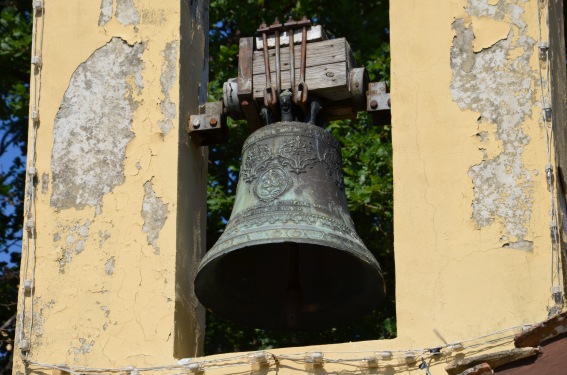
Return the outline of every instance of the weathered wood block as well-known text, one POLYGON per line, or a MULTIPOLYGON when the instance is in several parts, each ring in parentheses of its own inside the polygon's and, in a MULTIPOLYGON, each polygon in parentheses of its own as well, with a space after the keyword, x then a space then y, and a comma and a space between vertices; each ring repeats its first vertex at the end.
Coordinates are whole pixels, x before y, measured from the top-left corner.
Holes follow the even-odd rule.
MULTIPOLYGON (((308 43, 307 47, 305 80, 310 93, 332 101, 338 101, 352 98, 349 89, 349 70, 356 66, 351 49, 345 38, 334 39, 308 43)), ((253 95, 255 99, 263 98, 266 85, 264 60, 262 51, 255 51, 253 58, 253 95)), ((290 52, 289 47, 282 47, 280 51, 280 59, 282 90, 291 89, 290 66, 290 52)), ((294 49, 295 57, 295 76, 296 86, 300 82, 301 44, 296 44, 294 49)), ((272 84, 276 83, 275 49, 269 50, 270 69, 272 84)))

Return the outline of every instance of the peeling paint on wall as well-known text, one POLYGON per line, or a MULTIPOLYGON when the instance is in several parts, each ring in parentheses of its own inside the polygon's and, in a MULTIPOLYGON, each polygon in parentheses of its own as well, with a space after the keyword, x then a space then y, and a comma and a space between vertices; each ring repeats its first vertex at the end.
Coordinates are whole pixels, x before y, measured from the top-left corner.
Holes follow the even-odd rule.
POLYGON ((135 6, 132 0, 116 0, 117 2, 116 11, 115 15, 119 22, 123 25, 138 25, 140 18, 138 11, 135 6))
POLYGON ((100 14, 99 19, 98 25, 103 26, 110 20, 112 16, 113 4, 113 0, 101 0, 100 14))
POLYGON ((106 306, 100 306, 100 309, 103 311, 105 319, 106 320, 102 327, 103 331, 105 331, 108 327, 110 323, 110 318, 109 320, 110 313, 110 309, 106 306))
POLYGON ((41 183, 41 190, 42 194, 46 194, 49 188, 49 174, 45 173, 42 174, 41 183))
MULTIPOLYGON (((86 220, 84 224, 82 225, 78 223, 74 226, 69 228, 62 228, 69 233, 65 236, 65 241, 62 245, 61 256, 59 259, 59 269, 60 273, 65 273, 65 266, 72 261, 74 255, 82 253, 85 248, 85 243, 89 236, 89 228, 92 223, 90 220, 86 220)), ((53 241, 57 242, 61 240, 61 235, 58 233, 54 235, 53 241)))
POLYGON ((139 13, 132 0, 101 0, 100 13, 98 25, 103 26, 111 20, 114 3, 116 1, 116 8, 115 15, 117 20, 124 26, 131 25, 135 26, 139 24, 140 18, 139 13))
POLYGON ((111 236, 110 232, 107 230, 104 231, 104 232, 101 230, 99 230, 98 234, 100 238, 99 243, 99 248, 102 248, 108 238, 112 237, 111 236))
POLYGON ((94 341, 91 340, 91 341, 87 343, 87 340, 83 338, 79 338, 80 346, 71 348, 73 352, 74 356, 74 360, 75 362, 79 361, 81 355, 84 355, 90 353, 94 345, 94 341))
POLYGON ((115 259, 116 258, 112 257, 108 259, 105 265, 105 273, 110 276, 111 275, 113 275, 114 271, 115 263, 115 259))
POLYGON ((502 224, 504 231, 501 240, 505 247, 532 250, 532 242, 525 240, 533 206, 533 185, 531 173, 522 162, 522 155, 531 138, 523 132, 522 125, 531 113, 535 98, 531 83, 535 73, 528 63, 534 49, 535 40, 527 36, 527 26, 522 17, 523 9, 518 5, 501 1, 492 7, 484 1, 470 0, 465 10, 472 18, 472 23, 467 25, 464 19, 456 19, 452 25, 456 34, 451 51, 451 66, 453 73, 451 91, 453 99, 461 108, 477 112, 481 115, 479 123, 494 125, 494 132, 479 132, 479 142, 484 143, 492 136, 502 144, 500 153, 490 159, 486 151, 487 145, 478 146, 484 156, 482 161, 468 170, 474 186, 474 195, 472 219, 481 227, 489 226, 497 222, 502 224), (484 38, 477 53, 473 50, 476 35, 484 34, 476 29, 499 21, 500 35, 496 36, 490 46, 484 38), (475 25, 474 19, 483 19, 481 23, 475 25), (487 17, 493 21, 487 22, 487 17))
POLYGON ((120 38, 113 38, 110 42, 96 51, 75 70, 55 118, 54 131, 54 141, 51 162, 53 180, 52 185, 51 205, 58 210, 72 208, 82 209, 86 206, 95 206, 101 204, 102 197, 124 182, 124 162, 127 144, 135 136, 131 130, 133 114, 138 105, 133 95, 140 93, 143 86, 141 73, 143 68, 141 56, 145 46, 140 43, 130 45, 120 38))
POLYGON ((167 135, 174 126, 173 121, 176 116, 176 105, 170 101, 170 93, 177 79, 177 73, 176 69, 177 65, 177 57, 178 43, 174 41, 166 44, 166 48, 162 52, 162 56, 164 56, 165 61, 163 62, 160 80, 162 92, 165 97, 161 101, 160 105, 162 114, 164 118, 159 124, 162 134, 167 135))
POLYGON ((145 233, 147 233, 147 242, 154 248, 154 252, 157 256, 161 251, 157 245, 159 234, 167 219, 169 213, 168 204, 164 204, 161 198, 157 197, 153 189, 153 185, 151 181, 147 181, 144 185, 144 189, 145 193, 142 206, 141 214, 144 220, 144 223, 142 228, 145 233))

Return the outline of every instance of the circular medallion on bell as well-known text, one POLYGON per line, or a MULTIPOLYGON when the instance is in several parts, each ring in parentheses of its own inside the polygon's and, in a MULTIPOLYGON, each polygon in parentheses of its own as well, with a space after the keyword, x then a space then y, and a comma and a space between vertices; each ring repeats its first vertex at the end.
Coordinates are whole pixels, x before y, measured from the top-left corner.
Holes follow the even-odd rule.
POLYGON ((290 184, 290 179, 286 171, 278 167, 267 169, 258 180, 255 191, 257 196, 262 200, 267 201, 275 199, 286 191, 290 184))

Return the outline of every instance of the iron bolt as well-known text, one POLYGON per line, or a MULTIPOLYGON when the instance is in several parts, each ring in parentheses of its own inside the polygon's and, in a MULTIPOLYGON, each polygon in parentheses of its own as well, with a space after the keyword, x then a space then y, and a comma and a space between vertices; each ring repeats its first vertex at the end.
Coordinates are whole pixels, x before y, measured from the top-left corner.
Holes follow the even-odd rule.
POLYGON ((244 101, 243 100, 241 104, 243 107, 247 107, 249 104, 249 102, 245 100, 244 101))
POLYGON ((195 118, 192 123, 194 129, 198 129, 200 126, 200 122, 198 118, 195 118))
POLYGON ((212 127, 216 127, 217 125, 217 119, 213 117, 210 120, 210 124, 212 127))
POLYGON ((370 103, 370 107, 373 109, 376 109, 378 106, 378 104, 376 100, 372 100, 370 103))

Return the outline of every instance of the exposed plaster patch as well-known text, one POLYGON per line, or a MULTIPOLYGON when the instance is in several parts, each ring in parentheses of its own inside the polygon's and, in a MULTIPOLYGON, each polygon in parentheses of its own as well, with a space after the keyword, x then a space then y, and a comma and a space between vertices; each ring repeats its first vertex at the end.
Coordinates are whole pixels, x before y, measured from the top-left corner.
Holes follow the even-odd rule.
POLYGON ((164 99, 162 99, 160 105, 162 114, 164 118, 159 124, 162 134, 167 135, 174 126, 173 121, 175 118, 177 113, 175 104, 171 102, 170 93, 176 81, 177 75, 176 65, 177 57, 178 43, 174 40, 173 42, 167 43, 162 55, 165 59, 162 65, 162 68, 160 80, 162 93, 164 94, 164 99))
MULTIPOLYGON (((503 225, 507 234, 511 236, 515 241, 508 242, 508 247, 521 248, 530 248, 525 238, 533 207, 533 198, 531 174, 525 167, 522 161, 522 155, 531 138, 523 132, 522 125, 524 120, 531 115, 531 109, 536 97, 531 87, 532 77, 535 73, 528 64, 536 41, 527 36, 527 26, 521 17, 523 10, 519 5, 500 2, 494 6, 487 5, 486 0, 469 0, 466 12, 472 17, 488 17, 500 22, 506 19, 510 20, 510 29, 505 37, 477 53, 472 50, 476 33, 474 21, 470 26, 466 26, 464 19, 457 19, 452 26, 456 33, 451 50, 451 65, 453 72, 451 91, 454 100, 461 109, 467 109, 480 113, 484 121, 495 126, 495 138, 502 143, 501 152, 490 159, 485 146, 479 147, 485 160, 469 169, 469 175, 473 181, 475 197, 472 206, 472 218, 481 227, 492 225, 496 221, 503 225), (511 50, 522 51, 512 60, 508 56, 511 50)), ((489 137, 479 133, 479 141, 483 142, 489 137)))
POLYGON ((55 233, 53 236, 53 241, 56 242, 60 241, 61 237, 59 233, 55 233))
POLYGON ((144 189, 145 193, 142 205, 141 215, 144 220, 144 223, 142 229, 147 235, 147 242, 154 248, 154 252, 156 255, 160 253, 160 249, 157 245, 159 234, 167 219, 169 213, 168 204, 164 204, 161 198, 157 197, 153 189, 153 185, 151 181, 147 181, 144 185, 144 189))
POLYGON ((104 231, 104 232, 101 230, 99 230, 98 234, 101 239, 99 241, 99 248, 102 248, 108 238, 112 237, 111 236, 110 232, 107 230, 104 231))
POLYGON ((113 0, 101 0, 100 13, 98 24, 99 26, 103 26, 110 20, 112 16, 113 4, 113 0))
POLYGON ((72 261, 72 254, 69 250, 64 248, 63 250, 62 248, 62 254, 60 258, 58 259, 59 265, 59 272, 62 274, 66 273, 65 272, 65 266, 72 261))
POLYGON ((167 21, 167 16, 165 11, 163 10, 149 9, 143 9, 141 10, 142 16, 141 14, 142 23, 146 24, 161 25, 165 24, 167 21))
POLYGON ((82 208, 101 204, 102 197, 124 182, 124 162, 127 143, 135 136, 131 130, 133 114, 139 103, 133 99, 133 90, 140 92, 143 87, 141 74, 143 67, 141 57, 144 47, 141 43, 130 45, 120 38, 113 38, 110 42, 96 51, 83 63, 74 72, 55 119, 53 135, 54 139, 51 162, 53 180, 52 185, 51 205, 57 209, 82 208))
POLYGON ((76 363, 79 359, 79 356, 87 354, 91 352, 94 345, 94 341, 91 340, 88 344, 85 338, 80 338, 79 341, 81 345, 78 347, 72 347, 73 352, 74 356, 74 360, 76 363))
POLYGON ((110 313, 110 309, 108 307, 104 306, 100 306, 100 308, 104 313, 105 317, 107 317, 108 318, 110 313))
MULTIPOLYGON (((59 270, 62 275, 65 271, 65 266, 73 260, 73 254, 78 255, 85 249, 85 244, 89 236, 89 228, 92 223, 90 220, 86 220, 84 224, 78 223, 74 226, 64 229, 69 231, 65 238, 65 242, 61 251, 62 253, 61 257, 58 259, 59 263, 59 270)), ((58 241, 62 238, 58 233, 54 237, 54 241, 58 241)))
POLYGON ((482 131, 478 133, 477 134, 480 142, 485 142, 489 139, 489 135, 487 131, 482 131))
POLYGON ((40 309, 39 306, 41 302, 41 298, 36 298, 33 302, 34 307, 33 312, 34 310, 33 317, 33 334, 37 337, 41 337, 43 333, 43 308, 40 309))
POLYGON ((105 265, 105 272, 107 275, 111 275, 114 273, 115 263, 115 257, 112 257, 108 259, 105 265))
POLYGON ((42 194, 46 194, 49 188, 49 174, 45 173, 42 174, 41 183, 41 190, 42 194))
POLYGON ((103 331, 105 331, 108 327, 110 322, 109 318, 110 314, 110 309, 106 306, 100 306, 100 308, 104 313, 104 315, 107 320, 103 325, 103 331))
POLYGON ((140 17, 138 11, 135 6, 132 0, 116 0, 117 2, 116 11, 115 15, 119 22, 124 26, 129 25, 139 25, 140 17))
POLYGON ((533 249, 533 242, 531 241, 518 241, 517 242, 513 242, 505 243, 502 247, 507 248, 518 249, 516 250, 532 251, 533 249))

